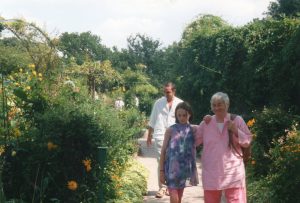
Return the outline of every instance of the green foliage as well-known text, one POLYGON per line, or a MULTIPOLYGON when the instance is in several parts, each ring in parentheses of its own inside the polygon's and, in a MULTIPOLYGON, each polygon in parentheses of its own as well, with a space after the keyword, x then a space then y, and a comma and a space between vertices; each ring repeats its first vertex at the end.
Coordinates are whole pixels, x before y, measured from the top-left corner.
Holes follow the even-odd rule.
POLYGON ((93 61, 101 61, 107 59, 107 56, 108 50, 105 46, 101 44, 101 40, 99 36, 95 35, 94 36, 91 32, 75 33, 69 33, 65 32, 60 36, 59 41, 59 45, 58 45, 60 52, 61 50, 64 55, 64 59, 65 57, 68 63, 72 62, 72 58, 75 58, 75 60, 78 65, 82 65, 86 60, 86 59, 90 59, 93 61))
POLYGON ((266 176, 271 168, 272 161, 269 150, 273 148, 274 146, 273 140, 277 140, 280 137, 285 134, 285 130, 289 128, 292 124, 295 118, 296 117, 290 113, 292 112, 287 112, 279 107, 275 108, 265 108, 262 112, 255 114, 255 124, 253 128, 254 134, 255 134, 255 138, 252 145, 252 156, 256 163, 253 172, 257 177, 266 176))
POLYGON ((130 54, 135 62, 135 64, 137 64, 141 63, 146 65, 148 70, 146 70, 151 72, 151 66, 154 62, 155 58, 155 55, 158 50, 160 43, 158 40, 154 40, 151 38, 147 36, 139 34, 134 35, 136 36, 131 36, 127 39, 128 43, 128 50, 130 54))
MULTIPOLYGON (((249 203, 266 202, 271 202, 270 200, 273 194, 273 192, 269 186, 270 181, 269 178, 261 178, 260 180, 250 181, 248 181, 247 186, 247 199, 249 203)), ((247 173, 249 173, 249 170, 247 170, 247 173)))
POLYGON ((149 174, 148 175, 149 172, 137 161, 133 159, 130 159, 128 163, 125 171, 124 172, 121 176, 119 182, 119 186, 118 195, 116 199, 108 202, 119 203, 142 203, 143 201, 143 197, 147 192, 147 178, 149 174))
MULTIPOLYGON (((252 170, 253 168, 248 171, 251 174, 248 186, 248 194, 249 202, 276 202, 280 203, 287 202, 299 202, 299 196, 294 194, 298 193, 297 192, 300 185, 300 176, 298 172, 300 169, 300 162, 299 158, 300 148, 300 136, 299 127, 297 121, 290 126, 290 130, 287 130, 281 137, 272 139, 273 146, 269 151, 269 155, 271 162, 267 175, 259 178, 257 176, 252 170), (257 193, 258 190, 261 193, 257 193)), ((265 167, 265 163, 257 165, 259 161, 256 161, 252 167, 265 167)))
POLYGON ((300 1, 298 0, 278 0, 274 2, 272 2, 270 3, 267 14, 275 18, 282 18, 282 16, 297 17, 299 17, 300 15, 300 1))
POLYGON ((55 48, 56 44, 55 45, 55 40, 51 40, 47 33, 33 23, 30 23, 22 19, 13 19, 7 20, 3 19, 4 22, 3 25, 7 31, 9 31, 15 37, 19 40, 19 44, 27 53, 30 58, 32 63, 35 64, 35 70, 41 72, 45 72, 59 66, 58 54, 55 48))
POLYGON ((125 95, 126 101, 125 99, 126 104, 129 104, 130 106, 134 106, 133 99, 136 95, 139 99, 139 109, 141 112, 145 112, 146 115, 150 115, 154 99, 156 98, 158 94, 158 90, 150 83, 150 79, 147 75, 140 71, 135 72, 129 69, 128 69, 123 72, 123 77, 125 85, 125 87, 127 91, 125 95))
POLYGON ((294 113, 299 112, 299 80, 295 79, 300 77, 299 68, 299 61, 294 42, 298 42, 300 20, 285 18, 280 20, 268 19, 254 21, 243 27, 235 28, 227 26, 219 27, 206 34, 196 29, 189 39, 189 43, 184 43, 188 40, 182 37, 179 55, 180 59, 176 65, 174 71, 178 85, 178 95, 191 103, 196 113, 197 111, 196 120, 200 120, 203 114, 210 113, 209 100, 212 94, 218 91, 223 91, 229 94, 231 101, 230 111, 244 115, 251 114, 251 110, 259 110, 266 106, 274 106, 281 105, 283 109, 287 110, 292 109, 294 113))
MULTIPOLYGON (((108 106, 104 104, 92 102, 87 96, 87 92, 81 91, 67 85, 61 84, 59 88, 56 88, 56 96, 45 100, 46 104, 43 111, 30 111, 32 117, 24 117, 24 119, 30 121, 30 127, 20 128, 21 132, 15 140, 11 140, 8 146, 5 150, 5 164, 3 170, 3 185, 5 194, 8 199, 21 199, 27 202, 35 201, 58 202, 77 202, 81 201, 86 202, 95 202, 98 198, 99 191, 101 185, 106 201, 117 196, 117 191, 112 181, 112 175, 118 169, 121 174, 129 156, 133 154, 138 150, 136 144, 133 140, 133 137, 140 129, 144 120, 142 117, 134 116, 139 114, 130 110, 121 114, 108 106), (108 147, 107 168, 101 168, 99 164, 98 149, 99 145, 108 147), (72 187, 67 185, 73 183, 69 181, 74 181, 76 186, 72 187)), ((34 104, 36 99, 38 102, 42 97, 33 97, 34 94, 25 92, 22 88, 18 87, 14 94, 16 97, 15 103, 24 110, 27 102, 34 104)), ((17 76, 13 77, 18 80, 17 76)))
POLYGON ((192 43, 194 39, 200 36, 205 37, 212 35, 222 29, 229 26, 227 22, 224 21, 221 17, 210 15, 200 15, 186 27, 182 35, 182 39, 181 42, 182 42, 188 46, 188 44, 192 43))
POLYGON ((10 39, 6 39, 0 40, 0 54, 1 52, 0 59, 1 74, 7 75, 12 72, 16 71, 21 67, 27 66, 31 61, 29 56, 26 52, 26 51, 16 39, 17 38, 8 38, 10 39))

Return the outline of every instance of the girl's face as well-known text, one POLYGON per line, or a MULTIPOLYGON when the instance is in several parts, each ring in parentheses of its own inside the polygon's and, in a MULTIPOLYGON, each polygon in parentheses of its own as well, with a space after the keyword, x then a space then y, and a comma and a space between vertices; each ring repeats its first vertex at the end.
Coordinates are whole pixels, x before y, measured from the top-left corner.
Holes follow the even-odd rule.
POLYGON ((179 123, 182 124, 187 124, 189 122, 190 114, 185 110, 180 108, 178 109, 177 109, 176 113, 176 117, 179 123))

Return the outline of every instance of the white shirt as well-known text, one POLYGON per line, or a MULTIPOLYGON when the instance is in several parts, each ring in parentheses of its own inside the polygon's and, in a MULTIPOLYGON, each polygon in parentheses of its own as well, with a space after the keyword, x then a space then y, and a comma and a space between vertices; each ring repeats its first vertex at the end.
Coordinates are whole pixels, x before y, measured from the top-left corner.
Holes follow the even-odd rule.
POLYGON ((123 108, 125 104, 124 104, 123 100, 118 99, 118 100, 115 101, 115 108, 118 109, 122 109, 123 108))
POLYGON ((159 99, 155 102, 150 116, 149 125, 151 127, 154 129, 153 134, 153 138, 163 139, 166 129, 175 123, 175 109, 176 107, 182 100, 176 97, 174 97, 171 108, 169 110, 167 99, 165 96, 159 99))

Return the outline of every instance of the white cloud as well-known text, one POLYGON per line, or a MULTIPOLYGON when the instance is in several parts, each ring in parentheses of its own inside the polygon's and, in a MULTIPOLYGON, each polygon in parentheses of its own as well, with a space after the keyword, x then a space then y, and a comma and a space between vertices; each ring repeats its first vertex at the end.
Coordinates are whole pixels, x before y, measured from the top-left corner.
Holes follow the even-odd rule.
POLYGON ((89 31, 100 36, 104 44, 109 47, 116 45, 119 47, 126 47, 126 39, 132 34, 140 33, 148 35, 154 39, 158 39, 166 45, 179 40, 186 25, 190 23, 193 19, 200 14, 209 14, 218 15, 228 22, 233 25, 242 25, 248 23, 254 18, 261 18, 263 13, 267 11, 267 8, 271 0, 171 0, 42 0, 1 0, 0 15, 5 18, 23 17, 27 20, 36 22, 38 25, 46 27, 48 32, 52 32, 55 29, 61 32, 82 32, 89 31))

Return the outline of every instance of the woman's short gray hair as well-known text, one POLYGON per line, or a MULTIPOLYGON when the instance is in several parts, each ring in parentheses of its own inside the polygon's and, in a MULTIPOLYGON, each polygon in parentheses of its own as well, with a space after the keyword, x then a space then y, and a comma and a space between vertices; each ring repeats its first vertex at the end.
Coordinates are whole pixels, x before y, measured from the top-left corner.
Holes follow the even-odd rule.
POLYGON ((227 94, 222 92, 219 92, 215 93, 211 98, 211 102, 210 100, 211 106, 211 110, 213 106, 213 102, 216 101, 223 101, 225 104, 228 110, 229 106, 229 102, 230 104, 229 98, 227 94))

